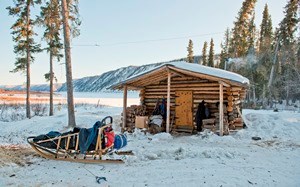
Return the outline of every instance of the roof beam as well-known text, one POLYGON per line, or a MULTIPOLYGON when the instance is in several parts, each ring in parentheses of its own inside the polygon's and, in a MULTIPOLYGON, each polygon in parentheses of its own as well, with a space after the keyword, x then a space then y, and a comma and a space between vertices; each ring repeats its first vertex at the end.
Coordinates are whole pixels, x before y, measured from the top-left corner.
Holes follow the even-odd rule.
POLYGON ((219 83, 226 87, 229 87, 227 88, 231 87, 231 86, 223 81, 219 81, 219 83))

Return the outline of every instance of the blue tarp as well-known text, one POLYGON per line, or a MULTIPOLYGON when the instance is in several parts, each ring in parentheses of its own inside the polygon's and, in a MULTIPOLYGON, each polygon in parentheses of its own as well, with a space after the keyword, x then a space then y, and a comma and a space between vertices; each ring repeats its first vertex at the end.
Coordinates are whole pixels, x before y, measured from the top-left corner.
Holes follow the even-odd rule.
POLYGON ((87 150, 88 150, 91 145, 96 145, 97 140, 97 136, 98 128, 104 126, 105 124, 105 123, 98 121, 97 121, 92 128, 87 129, 85 128, 81 128, 79 132, 79 144, 80 152, 84 154, 85 154, 87 150))

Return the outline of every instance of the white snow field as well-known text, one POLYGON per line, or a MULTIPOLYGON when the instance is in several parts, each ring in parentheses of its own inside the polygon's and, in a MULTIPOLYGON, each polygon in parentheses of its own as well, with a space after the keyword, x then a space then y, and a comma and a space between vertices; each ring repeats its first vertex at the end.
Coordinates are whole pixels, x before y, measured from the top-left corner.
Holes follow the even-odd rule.
MULTIPOLYGON (((132 134, 128 134, 128 146, 123 150, 133 150, 135 156, 121 156, 125 160, 125 164, 85 164, 61 161, 48 160, 38 156, 34 153, 26 142, 26 137, 46 133, 52 130, 60 131, 66 126, 67 116, 66 109, 58 112, 52 117, 39 117, 13 122, 0 122, 0 152, 0 186, 186 186, 267 186, 300 186, 300 112, 282 111, 277 112, 258 110, 243 110, 243 115, 248 128, 227 136, 221 137, 209 132, 203 132, 197 135, 160 133, 155 135, 145 134, 139 130, 132 134), (101 177, 105 177, 107 181, 102 180, 101 185, 97 183, 94 175, 101 177), (250 138, 256 136, 261 137, 261 140, 255 141, 250 138)), ((97 121, 108 115, 114 116, 115 131, 120 131, 120 114, 123 108, 117 107, 101 107, 83 106, 76 109, 76 115, 77 125, 83 127, 91 127, 97 121)))

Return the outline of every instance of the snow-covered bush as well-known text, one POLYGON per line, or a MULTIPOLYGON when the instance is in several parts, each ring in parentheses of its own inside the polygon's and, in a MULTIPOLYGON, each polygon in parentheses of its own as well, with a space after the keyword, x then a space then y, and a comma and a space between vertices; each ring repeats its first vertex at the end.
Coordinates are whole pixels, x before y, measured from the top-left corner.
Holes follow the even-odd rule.
POLYGON ((0 121, 8 122, 12 121, 16 121, 25 119, 25 106, 20 104, 7 104, 3 103, 5 104, 0 104, 0 121))

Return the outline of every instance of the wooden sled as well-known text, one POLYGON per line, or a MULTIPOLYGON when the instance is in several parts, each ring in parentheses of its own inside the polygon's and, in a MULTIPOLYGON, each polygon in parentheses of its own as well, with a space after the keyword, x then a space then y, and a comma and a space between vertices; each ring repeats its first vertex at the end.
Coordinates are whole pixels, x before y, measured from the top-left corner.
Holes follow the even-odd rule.
POLYGON ((101 121, 105 123, 103 127, 98 128, 96 147, 92 150, 88 150, 85 154, 81 154, 79 148, 79 132, 75 133, 72 133, 44 140, 34 141, 34 136, 27 138, 27 141, 36 152, 41 156, 48 159, 68 161, 72 162, 91 163, 104 163, 102 162, 111 163, 121 163, 125 162, 121 159, 115 159, 109 157, 116 155, 133 155, 132 151, 114 151, 114 144, 108 147, 102 148, 102 143, 103 138, 100 137, 105 136, 104 129, 111 128, 112 124, 112 117, 108 116, 101 121), (52 147, 51 148, 43 146, 47 143, 55 144, 56 148, 52 147), (106 124, 106 119, 110 119, 110 123, 106 124))

